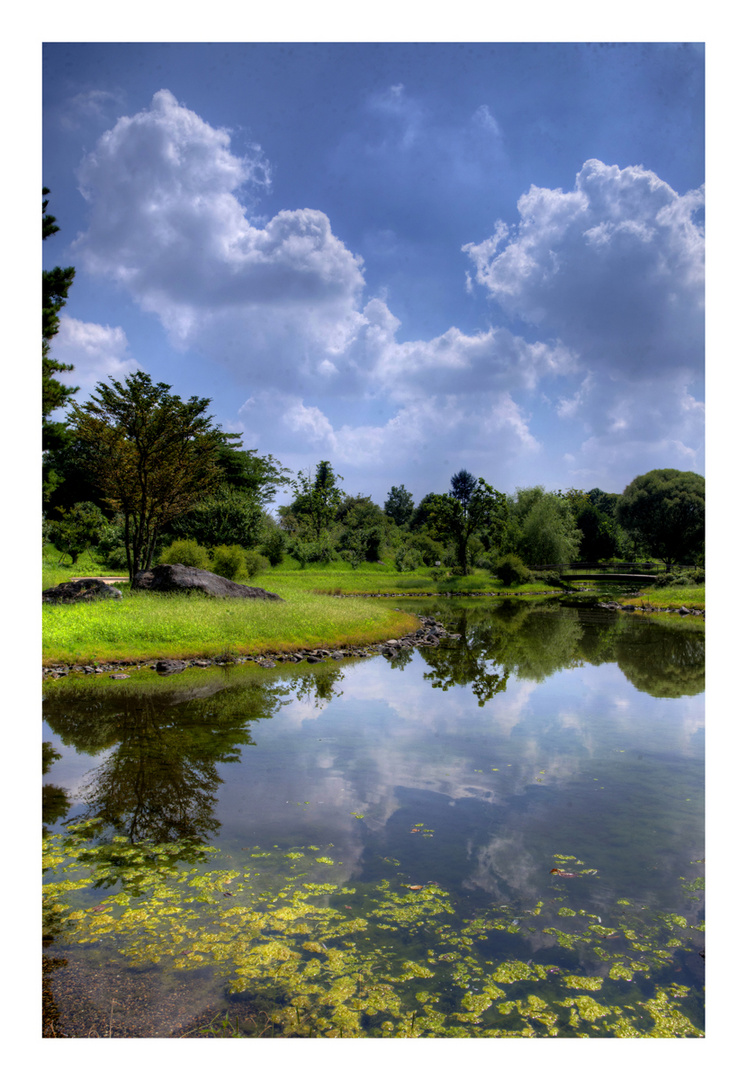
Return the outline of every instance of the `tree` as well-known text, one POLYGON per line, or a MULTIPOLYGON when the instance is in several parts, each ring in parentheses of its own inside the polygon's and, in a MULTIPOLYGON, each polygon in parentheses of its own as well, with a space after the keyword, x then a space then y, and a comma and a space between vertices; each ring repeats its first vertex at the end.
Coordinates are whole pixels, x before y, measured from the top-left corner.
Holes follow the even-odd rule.
POLYGON ((501 528, 500 517, 505 504, 505 497, 490 486, 481 478, 477 479, 464 469, 451 477, 451 489, 449 493, 434 496, 431 505, 431 518, 438 534, 453 541, 456 548, 457 561, 463 575, 468 569, 470 536, 483 529, 493 535, 501 528))
POLYGON ((345 496, 343 491, 337 487, 336 481, 340 481, 344 478, 334 473, 330 461, 321 461, 317 466, 315 475, 312 480, 310 472, 299 471, 297 479, 292 482, 295 498, 288 509, 289 515, 299 523, 301 533, 311 535, 315 541, 319 541, 323 530, 329 526, 345 496))
POLYGON ((187 402, 170 393, 171 387, 164 383, 153 384, 150 376, 139 370, 126 378, 124 384, 112 378, 110 386, 100 382, 90 400, 83 405, 73 403, 70 416, 76 436, 89 447, 91 464, 105 499, 112 508, 123 515, 128 571, 131 579, 141 570, 150 568, 158 539, 165 526, 197 504, 220 478, 218 450, 237 436, 226 434, 212 425, 212 417, 204 415, 210 400, 192 396, 187 402))
POLYGON ((570 503, 559 495, 545 491, 542 486, 517 490, 513 507, 513 514, 517 527, 517 551, 528 565, 545 564, 565 564, 575 559, 579 550, 581 534, 577 528, 570 503))
POLYGON ((664 560, 669 571, 673 563, 700 557, 703 553, 705 538, 705 479, 698 474, 670 469, 657 469, 636 477, 625 489, 617 504, 616 512, 619 523, 640 542, 655 557, 664 560))
MULTIPOLYGON (((73 365, 62 363, 52 358, 50 351, 50 341, 59 331, 59 313, 67 300, 67 296, 75 275, 74 267, 56 268, 42 271, 42 416, 43 450, 50 449, 59 444, 64 436, 64 424, 50 422, 48 418, 53 411, 64 406, 79 388, 66 386, 54 377, 61 372, 73 370, 73 365)), ((55 217, 45 213, 49 200, 42 199, 43 219, 42 237, 44 241, 59 231, 55 217)), ((43 188, 43 196, 49 195, 49 189, 43 188)))
POLYGON ((277 490, 288 486, 291 474, 273 455, 258 456, 256 449, 249 450, 239 449, 227 444, 219 448, 218 459, 225 483, 233 489, 249 495, 264 509, 274 500, 277 490))
POLYGON ((171 523, 168 531, 177 538, 191 538, 208 548, 220 545, 238 545, 248 548, 256 546, 259 542, 264 522, 264 517, 261 505, 253 492, 245 493, 222 482, 204 498, 171 523))
POLYGON ((70 510, 60 509, 61 519, 51 523, 48 534, 50 540, 61 553, 70 555, 74 566, 77 562, 78 557, 90 547, 98 544, 108 524, 100 508, 91 502, 81 502, 74 505, 70 510))
POLYGON ((375 562, 380 558, 380 551, 384 536, 384 516, 378 505, 368 496, 346 496, 336 512, 336 519, 343 526, 338 543, 338 548, 346 559, 356 566, 362 561, 375 562))
POLYGON ((383 508, 384 514, 392 518, 397 526, 403 526, 407 524, 412 516, 414 508, 412 495, 405 489, 404 485, 391 487, 383 508))

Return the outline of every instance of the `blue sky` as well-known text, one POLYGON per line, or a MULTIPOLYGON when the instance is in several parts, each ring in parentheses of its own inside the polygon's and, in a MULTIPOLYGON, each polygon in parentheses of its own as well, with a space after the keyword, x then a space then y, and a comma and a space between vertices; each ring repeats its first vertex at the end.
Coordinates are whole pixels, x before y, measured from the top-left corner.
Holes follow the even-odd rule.
POLYGON ((704 46, 697 44, 447 43, 59 44, 43 47, 43 176, 61 232, 44 244, 44 265, 74 264, 77 271, 53 354, 72 364, 84 399, 99 380, 141 368, 183 396, 209 396, 217 422, 296 471, 327 458, 344 478, 343 488, 383 501, 392 485, 404 484, 415 497, 447 489, 451 474, 464 467, 507 493, 526 485, 619 491, 638 474, 662 466, 704 472, 704 46))

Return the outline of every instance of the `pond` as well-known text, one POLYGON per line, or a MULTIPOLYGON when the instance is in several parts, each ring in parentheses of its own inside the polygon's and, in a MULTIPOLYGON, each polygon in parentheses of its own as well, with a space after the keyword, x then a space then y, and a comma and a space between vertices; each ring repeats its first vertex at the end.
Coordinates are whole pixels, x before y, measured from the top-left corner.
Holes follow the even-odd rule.
POLYGON ((437 617, 451 634, 442 644, 364 660, 193 668, 168 678, 142 671, 121 682, 102 676, 70 677, 45 684, 45 1034, 60 1037, 593 1037, 701 1037, 704 1031, 704 633, 579 603, 445 600, 399 602, 394 606, 437 617))

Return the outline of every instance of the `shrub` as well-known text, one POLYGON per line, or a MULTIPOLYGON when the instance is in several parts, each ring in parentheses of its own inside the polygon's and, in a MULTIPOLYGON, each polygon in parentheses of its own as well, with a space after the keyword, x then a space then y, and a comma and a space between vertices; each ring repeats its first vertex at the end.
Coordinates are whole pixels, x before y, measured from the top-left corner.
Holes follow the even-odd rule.
POLYGON ((269 564, 273 567, 280 565, 283 559, 283 555, 286 548, 286 540, 285 535, 280 528, 274 527, 268 530, 265 540, 260 549, 262 554, 269 560, 269 564))
POLYGON ((180 539, 174 541, 161 552, 160 562, 166 564, 174 564, 178 563, 186 566, 190 566, 200 569, 210 569, 210 559, 207 549, 198 544, 196 540, 190 539, 180 539))
POLYGON ((426 534, 418 534, 413 537, 412 542, 412 547, 420 553, 423 564, 427 566, 432 567, 441 560, 443 552, 443 546, 426 534))
POLYGON ((61 520, 50 522, 47 529, 47 537, 61 552, 70 556, 74 565, 78 559, 89 547, 97 545, 107 526, 107 522, 100 508, 91 502, 79 502, 68 510, 60 508, 61 520))
POLYGON ((246 575, 246 563, 244 550, 237 544, 231 545, 221 545, 214 550, 212 561, 212 571, 222 577, 233 580, 246 575))
POLYGON ((404 545, 397 549, 394 559, 396 570, 401 573, 414 570, 422 564, 421 555, 419 551, 413 548, 404 545))
POLYGON ((490 561, 489 568, 492 575, 508 586, 523 584, 533 580, 532 572, 528 569, 518 555, 510 553, 503 555, 498 555, 490 561))
POLYGON ((259 574, 269 569, 270 563, 268 559, 258 551, 252 550, 244 553, 245 570, 247 578, 251 580, 259 574))
POLYGON ((327 564, 337 557, 330 537, 323 533, 319 540, 303 541, 295 538, 289 546, 288 550, 290 555, 299 561, 302 569, 309 563, 327 564))
POLYGON ((109 569, 118 570, 124 570, 128 569, 127 554, 124 544, 121 544, 108 551, 104 559, 105 564, 109 569))

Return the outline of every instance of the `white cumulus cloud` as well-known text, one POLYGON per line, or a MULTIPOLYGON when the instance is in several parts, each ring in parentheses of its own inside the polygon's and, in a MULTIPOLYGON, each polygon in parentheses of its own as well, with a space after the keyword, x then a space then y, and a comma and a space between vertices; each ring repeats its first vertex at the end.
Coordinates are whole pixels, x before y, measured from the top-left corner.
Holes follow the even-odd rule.
POLYGON ((481 243, 464 245, 476 268, 476 278, 509 315, 519 318, 576 351, 583 365, 624 375, 669 377, 673 369, 701 371, 704 345, 704 229, 698 218, 704 202, 702 190, 679 195, 652 172, 638 166, 621 168, 590 159, 581 169, 572 192, 533 187, 518 200, 520 220, 515 229, 499 221, 492 236, 481 243))
POLYGON ((63 363, 72 363, 75 370, 58 375, 59 380, 69 386, 75 385, 80 387, 80 393, 76 396, 81 399, 92 391, 97 383, 105 381, 111 376, 119 380, 138 369, 138 364, 129 354, 129 347, 124 330, 120 327, 112 327, 78 320, 63 313, 60 317, 59 331, 50 345, 53 357, 63 363))

